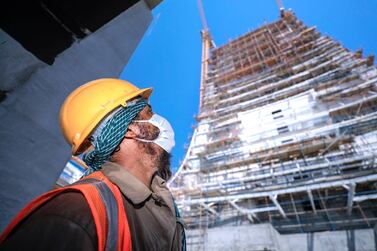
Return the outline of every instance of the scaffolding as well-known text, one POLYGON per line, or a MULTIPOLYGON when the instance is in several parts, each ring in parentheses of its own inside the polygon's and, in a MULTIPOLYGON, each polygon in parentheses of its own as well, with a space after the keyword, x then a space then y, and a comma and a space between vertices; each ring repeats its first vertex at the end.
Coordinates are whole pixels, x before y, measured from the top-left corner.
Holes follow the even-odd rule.
MULTIPOLYGON (((193 233, 205 233, 205 228, 229 225, 271 223, 281 234, 366 228, 372 228, 377 222, 377 208, 374 201, 377 197, 377 74, 373 56, 364 57, 361 50, 352 53, 330 37, 322 35, 315 27, 308 27, 290 11, 281 10, 281 16, 277 21, 267 24, 220 47, 211 46, 209 33, 202 34, 203 44, 202 73, 200 95, 200 108, 191 142, 181 166, 169 184, 189 229, 194 229, 193 233)), ((204 240, 200 240, 197 249, 203 249, 204 240)))

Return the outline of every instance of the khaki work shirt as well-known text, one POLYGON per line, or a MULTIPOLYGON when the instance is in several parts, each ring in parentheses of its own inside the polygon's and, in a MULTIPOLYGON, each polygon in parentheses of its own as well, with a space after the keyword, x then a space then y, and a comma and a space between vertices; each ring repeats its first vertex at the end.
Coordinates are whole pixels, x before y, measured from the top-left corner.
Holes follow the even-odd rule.
POLYGON ((155 175, 151 183, 151 190, 129 172, 119 165, 111 162, 106 162, 102 167, 102 173, 114 183, 117 185, 124 196, 124 203, 131 234, 132 244, 132 250, 182 250, 182 240, 184 237, 184 229, 181 219, 177 219, 172 196, 166 185, 166 181, 155 175))

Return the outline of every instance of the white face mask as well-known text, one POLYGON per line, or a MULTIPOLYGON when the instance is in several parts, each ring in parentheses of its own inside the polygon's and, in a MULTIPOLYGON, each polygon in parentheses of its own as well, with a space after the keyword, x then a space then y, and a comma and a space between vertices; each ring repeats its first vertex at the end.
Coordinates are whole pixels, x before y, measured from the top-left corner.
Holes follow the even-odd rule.
POLYGON ((149 140, 136 138, 134 139, 144 142, 149 142, 154 143, 158 145, 163 148, 166 152, 170 153, 172 149, 175 145, 174 134, 174 132, 170 124, 166 119, 159 115, 155 114, 148 120, 135 120, 131 122, 141 122, 150 123, 155 126, 160 130, 159 134, 157 138, 153 140, 149 140))

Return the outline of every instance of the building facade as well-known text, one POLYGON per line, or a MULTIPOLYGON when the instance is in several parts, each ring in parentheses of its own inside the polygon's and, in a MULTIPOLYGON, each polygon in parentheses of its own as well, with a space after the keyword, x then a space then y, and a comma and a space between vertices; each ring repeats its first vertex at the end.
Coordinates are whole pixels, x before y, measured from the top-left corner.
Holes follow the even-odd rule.
POLYGON ((308 27, 290 11, 281 10, 280 18, 219 47, 214 47, 208 30, 202 31, 203 48, 200 108, 195 128, 185 157, 179 170, 169 183, 189 230, 189 247, 200 250, 205 249, 206 233, 209 228, 216 228, 263 223, 271 224, 279 234, 294 234, 374 228, 377 218, 377 116, 377 72, 373 56, 364 57, 361 50, 354 52, 349 51, 333 38, 323 35, 314 27, 308 27))

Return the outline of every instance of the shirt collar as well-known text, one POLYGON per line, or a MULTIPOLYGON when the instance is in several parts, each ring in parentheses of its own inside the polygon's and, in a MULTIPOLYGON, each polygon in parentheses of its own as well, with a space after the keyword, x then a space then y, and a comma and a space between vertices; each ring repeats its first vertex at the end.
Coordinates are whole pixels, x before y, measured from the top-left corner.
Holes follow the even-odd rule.
MULTIPOLYGON (((154 176, 151 183, 151 190, 143 183, 124 168, 118 164, 111 162, 107 162, 102 165, 102 173, 115 184, 116 184, 124 195, 134 204, 139 204, 145 201, 151 196, 153 192, 163 197, 164 200, 168 199, 166 195, 170 193, 166 186, 166 182, 162 178, 157 175, 154 176)), ((170 206, 170 201, 166 203, 170 206)))

